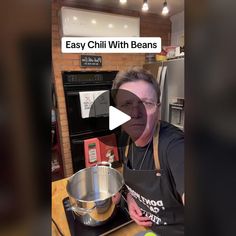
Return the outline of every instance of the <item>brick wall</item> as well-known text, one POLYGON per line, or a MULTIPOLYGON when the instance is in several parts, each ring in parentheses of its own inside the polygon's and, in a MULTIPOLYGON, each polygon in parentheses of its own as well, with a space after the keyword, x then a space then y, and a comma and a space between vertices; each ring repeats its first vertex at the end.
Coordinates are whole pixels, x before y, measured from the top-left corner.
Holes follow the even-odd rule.
POLYGON ((58 114, 59 127, 61 142, 62 156, 63 160, 65 177, 69 176, 73 174, 71 154, 69 135, 67 117, 65 100, 61 73, 62 71, 85 70, 120 70, 128 68, 134 65, 141 66, 144 64, 145 58, 144 54, 100 54, 103 60, 102 63, 103 64, 102 68, 83 68, 83 69, 79 66, 80 62, 80 54, 62 54, 60 48, 60 36, 59 21, 58 12, 60 8, 60 4, 56 1, 53 1, 52 6, 52 59, 56 93, 58 105, 58 114))

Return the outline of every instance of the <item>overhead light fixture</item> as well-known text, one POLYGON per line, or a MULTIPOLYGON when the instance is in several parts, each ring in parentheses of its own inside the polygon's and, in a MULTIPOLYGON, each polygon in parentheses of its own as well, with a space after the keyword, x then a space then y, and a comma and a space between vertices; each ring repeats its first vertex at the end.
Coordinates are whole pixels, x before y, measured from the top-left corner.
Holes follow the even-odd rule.
POLYGON ((166 0, 165 0, 163 4, 162 14, 165 15, 166 15, 170 12, 169 11, 166 0))
POLYGON ((147 12, 149 8, 148 5, 147 0, 144 0, 143 2, 142 11, 146 12, 146 10, 147 12))
POLYGON ((122 4, 126 4, 127 2, 127 0, 120 0, 121 5, 122 4))
POLYGON ((97 23, 95 19, 92 19, 91 22, 92 24, 96 24, 97 23))

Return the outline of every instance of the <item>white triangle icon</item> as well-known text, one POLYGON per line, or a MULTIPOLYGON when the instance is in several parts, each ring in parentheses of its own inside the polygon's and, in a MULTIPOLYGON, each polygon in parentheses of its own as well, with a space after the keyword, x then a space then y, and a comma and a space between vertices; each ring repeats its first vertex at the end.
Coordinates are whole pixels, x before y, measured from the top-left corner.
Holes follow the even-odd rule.
POLYGON ((132 118, 128 115, 119 110, 112 106, 109 106, 109 130, 112 130, 125 123, 131 119, 132 118))

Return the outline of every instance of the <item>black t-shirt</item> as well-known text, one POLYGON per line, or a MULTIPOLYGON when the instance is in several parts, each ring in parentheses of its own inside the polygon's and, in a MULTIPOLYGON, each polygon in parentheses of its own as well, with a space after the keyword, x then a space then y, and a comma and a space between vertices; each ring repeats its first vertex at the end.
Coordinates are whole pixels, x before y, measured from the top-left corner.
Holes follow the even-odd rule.
MULTIPOLYGON (((174 192, 177 191, 181 197, 184 192, 184 134, 181 130, 174 126, 166 122, 162 121, 161 122, 159 137, 159 148, 158 152, 159 156, 161 169, 164 169, 168 174, 169 180, 174 192)), ((130 143, 130 146, 128 154, 128 164, 130 168, 140 170, 138 169, 147 170, 155 170, 155 165, 153 155, 153 145, 152 140, 148 148, 148 144, 144 147, 137 147, 134 143, 130 143)), ((128 136, 124 133, 120 141, 127 143, 128 136)), ((124 159, 124 153, 125 147, 120 150, 120 156, 124 159)))

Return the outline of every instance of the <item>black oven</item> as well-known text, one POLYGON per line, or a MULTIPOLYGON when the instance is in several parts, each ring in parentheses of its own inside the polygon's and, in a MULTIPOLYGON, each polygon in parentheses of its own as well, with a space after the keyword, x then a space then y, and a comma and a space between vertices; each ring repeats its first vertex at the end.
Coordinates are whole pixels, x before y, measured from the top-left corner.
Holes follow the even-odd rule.
POLYGON ((69 129, 70 140, 72 156, 73 167, 73 171, 75 172, 85 167, 84 147, 83 145, 85 139, 103 136, 112 133, 109 130, 109 117, 92 117, 83 119, 81 114, 80 99, 80 92, 89 91, 110 90, 112 86, 113 81, 118 71, 76 71, 70 72, 66 71, 62 72, 63 84, 66 102, 67 114, 69 129))

